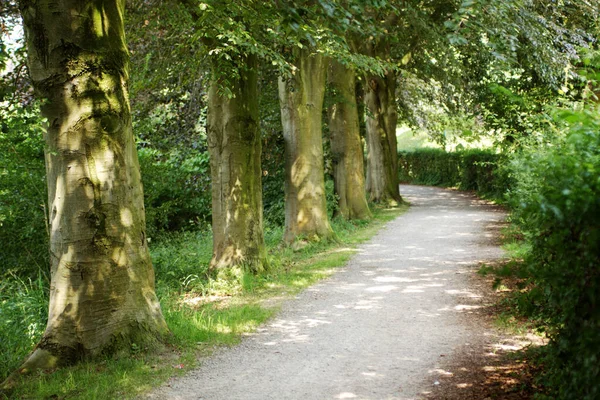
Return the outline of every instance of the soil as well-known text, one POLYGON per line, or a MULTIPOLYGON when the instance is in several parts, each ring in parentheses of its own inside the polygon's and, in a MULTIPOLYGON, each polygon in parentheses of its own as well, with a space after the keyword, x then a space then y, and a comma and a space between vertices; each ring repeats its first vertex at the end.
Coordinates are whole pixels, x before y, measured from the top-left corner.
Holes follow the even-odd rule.
POLYGON ((512 355, 515 351, 538 341, 534 336, 509 334, 495 327, 496 304, 500 295, 491 288, 491 278, 481 277, 476 272, 482 264, 499 263, 505 256, 497 241, 506 216, 503 210, 464 192, 417 186, 401 186, 401 194, 412 205, 408 212, 391 222, 367 243, 363 244, 350 262, 330 278, 308 289, 285 303, 275 318, 244 339, 240 345, 219 351, 201 362, 201 366, 183 377, 173 379, 146 397, 152 399, 445 399, 528 399, 535 390, 530 377, 530 367, 526 361, 512 355))
MULTIPOLYGON (((487 333, 483 335, 479 334, 477 341, 457 349, 442 362, 439 369, 431 371, 424 384, 426 388, 422 393, 424 400, 461 400, 465 399, 504 400, 530 400, 539 389, 536 384, 535 377, 538 367, 531 363, 525 350, 529 347, 545 345, 546 341, 534 333, 526 321, 518 321, 509 316, 509 327, 498 327, 499 315, 508 311, 506 306, 501 304, 508 291, 518 290, 518 280, 514 278, 506 278, 502 280, 505 290, 493 290, 495 275, 480 276, 474 268, 470 277, 471 285, 482 295, 480 307, 464 317, 464 324, 474 325, 477 330, 485 329, 487 333)), ((500 268, 504 261, 499 260, 491 263, 486 263, 486 267, 500 268)))

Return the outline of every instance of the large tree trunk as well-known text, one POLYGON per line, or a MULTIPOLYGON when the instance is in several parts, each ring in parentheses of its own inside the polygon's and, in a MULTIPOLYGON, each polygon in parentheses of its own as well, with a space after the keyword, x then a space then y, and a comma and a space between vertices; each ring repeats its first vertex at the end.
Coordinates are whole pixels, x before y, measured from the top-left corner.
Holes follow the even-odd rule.
POLYGON ((231 98, 219 93, 219 82, 212 80, 208 96, 208 120, 207 129, 210 157, 212 185, 212 209, 213 255, 211 267, 218 270, 243 264, 258 272, 266 266, 266 252, 264 244, 261 174, 261 143, 259 121, 257 79, 257 57, 249 56, 241 61, 240 78, 230 85, 231 98))
POLYGON ((128 77, 128 56, 123 27, 124 0, 86 1, 79 0, 22 2, 21 7, 27 37, 29 70, 34 86, 44 102, 42 112, 49 122, 46 134, 46 160, 49 201, 51 271, 50 302, 47 328, 38 346, 19 371, 58 366, 127 348, 133 342, 138 344, 155 339, 168 331, 154 289, 154 272, 149 255, 145 233, 145 217, 139 167, 132 129, 127 87, 128 77))
POLYGON ((369 200, 377 203, 394 206, 400 204, 402 200, 399 191, 396 129, 397 121, 397 115, 395 99, 396 79, 395 73, 390 71, 383 77, 372 75, 367 77, 365 88, 365 106, 367 110, 367 159, 366 188, 369 200))
POLYGON ((332 61, 329 68, 328 80, 334 90, 334 103, 328 108, 329 125, 335 189, 338 199, 338 213, 347 219, 366 219, 372 216, 365 197, 365 189, 363 149, 360 137, 358 111, 355 90, 355 72, 336 61, 332 61))
POLYGON ((279 79, 279 93, 285 148, 286 163, 285 168, 286 179, 285 184, 285 231, 284 240, 289 243, 295 242, 299 236, 311 239, 331 237, 333 233, 327 215, 324 170, 322 132, 322 113, 326 73, 326 59, 320 54, 311 54, 307 48, 295 52, 295 62, 296 70, 289 80, 279 79))

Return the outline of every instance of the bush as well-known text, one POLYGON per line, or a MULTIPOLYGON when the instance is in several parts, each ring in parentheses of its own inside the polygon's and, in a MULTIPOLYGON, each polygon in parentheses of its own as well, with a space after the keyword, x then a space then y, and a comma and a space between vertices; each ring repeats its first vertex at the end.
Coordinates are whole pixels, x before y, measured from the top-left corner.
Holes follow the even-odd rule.
POLYGON ((146 209, 146 217, 148 237, 152 238, 165 232, 189 229, 209 222, 212 214, 211 204, 210 171, 208 154, 204 152, 183 155, 177 152, 163 153, 155 149, 141 148, 138 152, 140 161, 142 177, 144 188, 144 201, 146 209))
POLYGON ((500 200, 510 183, 508 174, 502 166, 506 163, 506 157, 489 150, 468 150, 452 152, 447 152, 441 149, 424 148, 413 151, 399 153, 399 176, 401 182, 439 186, 454 187, 464 190, 474 190, 481 194, 500 200))
POLYGON ((10 270, 22 277, 35 277, 41 272, 46 273, 49 264, 48 255, 48 234, 46 226, 47 192, 45 173, 43 133, 42 126, 43 121, 39 114, 38 108, 5 103, 0 105, 0 242, 2 246, 0 253, 0 278, 10 270))
POLYGON ((282 166, 285 165, 283 135, 281 134, 271 134, 273 135, 263 137, 262 165, 263 171, 262 183, 264 219, 267 224, 278 226, 283 226, 285 222, 285 204, 284 200, 285 194, 285 172, 282 166))
POLYGON ((460 179, 458 160, 457 153, 449 153, 439 149, 429 149, 425 148, 409 152, 399 152, 399 177, 401 182, 406 182, 420 184, 439 186, 453 186, 457 185, 460 179))
POLYGON ((480 194, 488 196, 499 200, 503 199, 507 189, 513 185, 506 167, 508 160, 506 155, 493 152, 489 150, 467 150, 460 153, 460 163, 461 179, 459 188, 465 190, 475 190, 480 194))
POLYGON ((526 265, 534 289, 526 295, 526 309, 549 335, 552 341, 545 352, 544 383, 548 386, 551 398, 570 399, 600 399, 600 115, 597 110, 563 113, 558 120, 567 124, 568 137, 553 146, 528 152, 516 158, 512 164, 512 172, 516 179, 516 187, 509 193, 514 210, 513 219, 518 223, 532 246, 526 265))
POLYGON ((157 287, 160 291, 169 288, 180 288, 185 290, 200 287, 207 282, 209 277, 208 268, 212 255, 212 236, 210 232, 184 232, 164 235, 161 241, 150 246, 150 251, 156 275, 157 287))

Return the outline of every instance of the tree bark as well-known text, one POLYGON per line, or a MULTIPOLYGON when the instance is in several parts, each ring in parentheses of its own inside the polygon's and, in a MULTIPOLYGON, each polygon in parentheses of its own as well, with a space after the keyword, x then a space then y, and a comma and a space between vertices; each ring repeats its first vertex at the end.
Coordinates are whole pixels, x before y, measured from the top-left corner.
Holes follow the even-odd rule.
POLYGON ((210 268, 219 270, 241 265, 249 266, 255 272, 261 271, 266 265, 266 254, 263 231, 263 215, 261 173, 261 142, 259 121, 257 75, 258 64, 256 56, 248 56, 240 62, 240 78, 230 85, 232 98, 219 93, 219 82, 213 79, 208 94, 208 118, 207 129, 210 157, 212 188, 212 210, 213 254, 210 268))
POLYGON ((366 189, 370 201, 391 206, 395 206, 403 202, 399 192, 396 127, 397 123, 397 113, 395 100, 396 80, 396 75, 393 71, 389 71, 382 77, 371 75, 366 77, 365 92, 365 97, 367 137, 367 158, 366 189))
POLYGON ((355 74, 353 70, 336 61, 332 61, 328 71, 328 80, 334 91, 334 102, 328 109, 329 124, 335 191, 338 197, 338 213, 347 219, 367 219, 372 217, 365 195, 364 162, 363 148, 360 136, 358 112, 355 90, 355 74))
POLYGON ((295 70, 290 80, 279 79, 279 95, 284 138, 286 163, 285 168, 286 179, 285 184, 285 229, 284 240, 288 243, 294 243, 300 236, 309 239, 327 238, 334 235, 328 219, 325 192, 322 130, 322 113, 326 73, 326 59, 320 54, 312 54, 307 48, 295 51, 295 70))
POLYGON ((145 216, 139 167, 132 129, 127 87, 129 54, 126 46, 123 25, 124 0, 67 0, 59 2, 41 1, 21 1, 21 9, 27 38, 29 71, 34 87, 44 103, 42 112, 48 122, 45 138, 47 176, 49 199, 51 278, 48 324, 40 343, 18 371, 24 373, 34 369, 55 367, 105 354, 158 338, 168 330, 154 289, 154 273, 149 254, 145 233, 145 216))

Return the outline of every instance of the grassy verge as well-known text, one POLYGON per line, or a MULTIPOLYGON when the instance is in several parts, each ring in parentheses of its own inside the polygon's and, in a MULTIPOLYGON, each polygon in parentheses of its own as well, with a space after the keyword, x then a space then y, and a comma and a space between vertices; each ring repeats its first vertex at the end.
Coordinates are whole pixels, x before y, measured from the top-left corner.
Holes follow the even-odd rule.
MULTIPOLYGON (((502 231, 503 248, 508 254, 508 258, 493 264, 483 264, 477 272, 490 284, 497 294, 496 300, 490 309, 494 320, 494 325, 501 331, 515 337, 526 337, 525 342, 532 341, 527 346, 506 355, 499 364, 502 370, 509 371, 513 370, 519 372, 514 378, 514 389, 520 398, 526 399, 535 398, 545 399, 544 395, 545 389, 540 377, 543 372, 543 355, 546 351, 547 337, 543 331, 543 327, 536 318, 529 295, 533 287, 529 274, 526 261, 527 256, 531 250, 531 246, 524 238, 517 227, 512 224, 502 231)), ((510 394, 496 388, 490 398, 507 399, 517 398, 515 393, 510 394)))
POLYGON ((197 365, 199 357, 210 354, 216 347, 233 345, 239 342, 243 334, 252 332, 276 312, 283 300, 333 273, 337 267, 343 266, 355 252, 355 245, 368 240, 387 222, 395 218, 406 210, 406 206, 396 209, 375 209, 373 220, 352 222, 334 220, 332 225, 339 241, 311 243, 297 252, 280 244, 283 232, 281 228, 267 228, 265 234, 271 264, 268 273, 257 276, 234 270, 228 280, 214 281, 207 279, 206 268, 211 256, 211 236, 204 233, 188 233, 170 237, 152 246, 152 254, 157 274, 157 290, 171 334, 166 345, 159 349, 141 349, 134 345, 126 356, 93 363, 86 363, 54 372, 40 373, 23 381, 16 389, 11 398, 36 399, 130 399, 166 381, 169 377, 181 374, 197 365))
POLYGON ((502 260, 495 263, 482 265, 478 271, 481 276, 489 278, 493 289, 501 294, 499 303, 493 308, 496 315, 495 325, 505 331, 514 334, 523 334, 533 331, 533 324, 523 313, 521 307, 523 296, 530 288, 524 263, 524 259, 531 248, 514 225, 510 224, 502 232, 502 246, 508 255, 507 259, 502 260))

